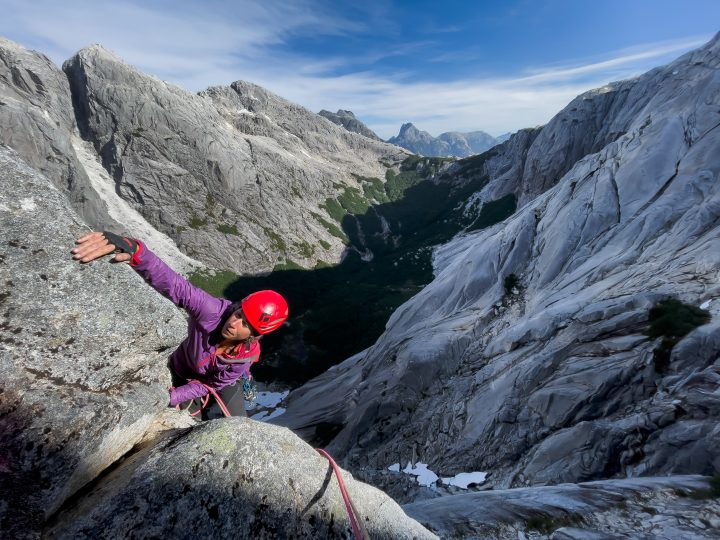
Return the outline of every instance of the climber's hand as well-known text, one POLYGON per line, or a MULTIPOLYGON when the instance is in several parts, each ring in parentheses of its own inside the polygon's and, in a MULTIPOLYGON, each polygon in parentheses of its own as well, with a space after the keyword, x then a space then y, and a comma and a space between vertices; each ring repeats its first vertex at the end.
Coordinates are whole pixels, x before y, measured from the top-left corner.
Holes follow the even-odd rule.
POLYGON ((83 236, 76 241, 77 247, 72 250, 73 258, 83 263, 87 263, 106 255, 119 251, 113 258, 111 262, 120 262, 129 261, 138 248, 137 242, 129 238, 119 236, 113 233, 105 231, 101 232, 94 231, 83 236))

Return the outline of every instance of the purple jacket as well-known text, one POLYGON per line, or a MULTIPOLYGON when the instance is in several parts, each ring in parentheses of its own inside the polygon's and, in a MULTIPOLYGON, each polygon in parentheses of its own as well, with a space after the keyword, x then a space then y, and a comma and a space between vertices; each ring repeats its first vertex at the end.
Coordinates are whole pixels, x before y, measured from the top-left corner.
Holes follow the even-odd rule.
MULTIPOLYGON (((170 357, 170 365, 177 375, 189 380, 198 380, 217 390, 234 383, 244 375, 249 374, 251 364, 260 358, 260 346, 258 341, 253 342, 249 351, 243 347, 239 356, 232 359, 237 363, 227 363, 223 361, 224 357, 216 354, 216 345, 210 343, 210 335, 229 313, 230 301, 217 298, 194 286, 168 266, 142 243, 138 241, 139 249, 130 262, 131 266, 144 278, 146 282, 176 305, 186 310, 190 317, 187 336, 170 357)), ((170 390, 170 406, 192 399, 207 395, 209 390, 200 384, 192 382, 170 390)))

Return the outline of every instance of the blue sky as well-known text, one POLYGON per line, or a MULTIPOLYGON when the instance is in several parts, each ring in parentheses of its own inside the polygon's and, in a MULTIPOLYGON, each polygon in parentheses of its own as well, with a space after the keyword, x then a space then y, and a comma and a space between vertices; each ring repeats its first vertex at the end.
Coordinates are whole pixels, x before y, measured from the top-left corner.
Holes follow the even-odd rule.
POLYGON ((82 47, 99 42, 141 70, 194 92, 240 79, 253 82, 314 111, 349 109, 385 139, 397 133, 401 124, 409 121, 434 135, 447 131, 485 130, 494 135, 545 123, 579 93, 614 80, 632 77, 671 60, 709 40, 720 28, 720 0, 528 1, 381 1, 271 0, 257 1, 174 1, 0 0, 0 35, 46 54, 59 65, 82 47))

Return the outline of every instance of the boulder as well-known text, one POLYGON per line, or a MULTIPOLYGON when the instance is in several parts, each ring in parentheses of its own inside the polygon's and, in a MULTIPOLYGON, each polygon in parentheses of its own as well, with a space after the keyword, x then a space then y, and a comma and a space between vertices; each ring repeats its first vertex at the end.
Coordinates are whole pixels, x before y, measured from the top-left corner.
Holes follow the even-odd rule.
MULTIPOLYGON (((353 531, 337 480, 328 461, 288 430, 242 418, 231 418, 206 422, 188 430, 178 430, 132 456, 79 499, 44 531, 46 538, 127 538, 137 534, 142 537, 157 536, 177 538, 352 538, 353 531)), ((371 539, 424 539, 437 538, 404 513, 400 506, 379 490, 354 480, 350 474, 342 471, 343 482, 371 539)))

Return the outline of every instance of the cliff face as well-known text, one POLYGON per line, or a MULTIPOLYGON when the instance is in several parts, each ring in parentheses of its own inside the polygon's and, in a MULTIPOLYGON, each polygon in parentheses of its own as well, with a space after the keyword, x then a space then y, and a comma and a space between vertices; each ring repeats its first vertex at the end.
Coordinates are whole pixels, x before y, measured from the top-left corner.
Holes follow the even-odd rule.
MULTIPOLYGON (((718 418, 720 409, 711 388, 717 388, 720 327, 714 319, 682 338, 665 361, 653 351, 663 347, 658 338, 649 338, 649 310, 670 296, 719 315, 720 233, 720 151, 719 37, 706 46, 641 77, 580 96, 542 130, 520 132, 488 154, 455 163, 443 173, 459 178, 488 174, 489 184, 479 196, 516 190, 525 206, 500 225, 455 239, 434 252, 436 280, 394 313, 376 344, 291 393, 287 412, 276 421, 313 437, 318 425, 333 425, 337 434, 328 446, 349 464, 381 468, 416 457, 441 475, 476 470, 491 472, 491 483, 502 486, 570 482, 620 475, 682 472, 717 473, 718 418)), ((682 318, 682 308, 668 316, 682 318)))
POLYGON ((228 87, 213 87, 197 96, 136 71, 100 46, 84 49, 63 65, 70 81, 81 135, 91 141, 117 186, 117 193, 157 229, 171 237, 185 253, 212 267, 243 273, 259 273, 290 261, 310 268, 320 261, 339 261, 345 246, 333 231, 334 218, 323 208, 325 201, 350 187, 361 188, 358 176, 384 178, 386 169, 405 158, 403 153, 396 147, 349 132, 257 86, 239 81, 228 87))

